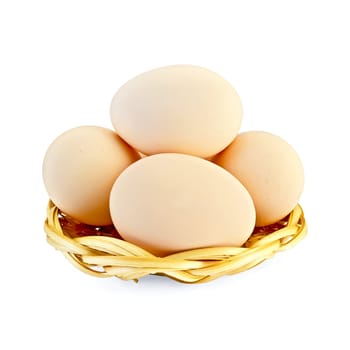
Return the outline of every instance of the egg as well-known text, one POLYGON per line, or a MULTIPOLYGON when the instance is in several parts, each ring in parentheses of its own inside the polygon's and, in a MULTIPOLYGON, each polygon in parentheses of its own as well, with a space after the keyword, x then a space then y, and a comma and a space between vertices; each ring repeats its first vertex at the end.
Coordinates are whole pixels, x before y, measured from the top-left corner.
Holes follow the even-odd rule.
POLYGON ((303 166, 295 150, 285 141, 279 137, 273 134, 261 131, 250 131, 238 135, 232 144, 214 158, 213 161, 227 170, 236 177, 246 188, 252 197, 255 205, 256 213, 256 226, 264 226, 277 222, 291 212, 297 204, 303 190, 304 178, 303 166))
POLYGON ((147 155, 162 153, 183 153, 205 158, 215 155, 231 143, 238 132, 242 117, 242 108, 240 99, 233 87, 224 78, 209 70, 201 67, 188 65, 174 65, 151 70, 133 78, 119 89, 112 100, 110 110, 112 124, 119 135, 134 148, 147 155))
POLYGON ((174 252, 203 247, 232 246, 241 246, 252 233, 255 222, 255 211, 253 202, 248 192, 235 177, 225 170, 206 160, 193 156, 181 154, 168 154, 164 153, 146 157, 134 163, 124 170, 115 183, 112 189, 110 199, 110 209, 113 222, 119 233, 124 239, 160 256, 174 252))
POLYGON ((94 126, 82 126, 70 130, 59 136, 49 147, 46 153, 43 164, 43 178, 46 189, 53 202, 65 213, 83 223, 100 226, 112 224, 109 208, 109 197, 112 186, 121 172, 132 163, 141 157, 114 132, 105 128, 94 126))

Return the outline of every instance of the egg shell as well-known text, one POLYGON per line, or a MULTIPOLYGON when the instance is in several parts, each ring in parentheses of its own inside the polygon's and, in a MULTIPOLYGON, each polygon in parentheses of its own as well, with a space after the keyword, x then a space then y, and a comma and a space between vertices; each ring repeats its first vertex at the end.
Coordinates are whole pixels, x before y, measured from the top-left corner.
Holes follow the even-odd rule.
POLYGON ((242 108, 240 99, 233 87, 224 78, 209 70, 201 67, 188 65, 176 65, 155 69, 144 73, 130 80, 119 89, 112 100, 110 111, 112 124, 119 135, 134 148, 147 155, 171 152, 189 154, 205 158, 215 155, 231 143, 238 132, 242 117, 242 108))
POLYGON ((140 158, 137 152, 132 149, 113 131, 98 126, 82 126, 70 130, 59 136, 49 147, 46 153, 43 164, 43 178, 46 189, 53 202, 65 213, 83 223, 100 226, 112 224, 109 208, 109 197, 111 189, 116 179, 123 170, 129 165, 140 158))
POLYGON ((253 199, 256 210, 256 226, 265 226, 276 222, 283 218, 291 212, 297 204, 302 193, 304 182, 304 173, 302 164, 295 150, 285 141, 278 136, 273 134, 261 131, 250 131, 238 135, 232 144, 214 158, 212 161, 221 166, 235 176, 246 187, 253 199))
POLYGON ((180 154, 158 154, 141 159, 130 166, 118 177, 111 191, 110 204, 111 215, 115 226, 124 239, 148 250, 159 256, 163 256, 174 252, 203 247, 226 246, 241 246, 248 238, 253 230, 255 222, 255 211, 253 202, 248 192, 235 177, 223 169, 210 162, 197 157, 180 154))

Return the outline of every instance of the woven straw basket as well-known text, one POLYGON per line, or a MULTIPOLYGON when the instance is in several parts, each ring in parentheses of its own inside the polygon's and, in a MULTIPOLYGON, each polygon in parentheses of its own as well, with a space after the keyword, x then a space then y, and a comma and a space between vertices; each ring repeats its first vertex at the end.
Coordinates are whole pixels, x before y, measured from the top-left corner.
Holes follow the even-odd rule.
POLYGON ((112 226, 106 227, 94 227, 79 223, 66 216, 50 200, 47 210, 47 217, 45 223, 45 230, 48 242, 54 247, 62 252, 77 268, 91 275, 99 277, 108 277, 115 276, 124 280, 137 280, 142 277, 151 274, 163 275, 184 283, 201 283, 210 281, 224 275, 235 274, 249 269, 272 257, 275 253, 292 247, 306 235, 307 227, 300 204, 284 219, 277 223, 263 228, 257 228, 243 247, 224 247, 202 248, 177 253, 164 257, 157 257, 137 246, 121 239, 117 232, 112 226))

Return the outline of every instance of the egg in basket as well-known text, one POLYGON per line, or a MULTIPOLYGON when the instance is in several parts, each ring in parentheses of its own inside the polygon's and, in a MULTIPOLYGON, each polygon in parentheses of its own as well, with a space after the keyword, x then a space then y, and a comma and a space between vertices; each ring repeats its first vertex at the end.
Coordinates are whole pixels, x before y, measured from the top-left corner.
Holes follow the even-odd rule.
POLYGON ((302 209, 298 204, 302 192, 304 179, 301 161, 291 146, 279 137, 264 131, 239 132, 242 116, 241 102, 233 87, 223 78, 210 70, 190 65, 177 65, 155 69, 133 78, 120 88, 113 98, 110 111, 114 131, 97 126, 82 126, 69 130, 58 137, 48 148, 43 165, 44 184, 50 197, 45 226, 48 242, 63 253, 75 266, 92 275, 103 277, 115 276, 127 280, 136 280, 148 274, 164 275, 182 282, 191 283, 205 282, 224 275, 237 273, 248 269, 298 242, 306 233, 306 225, 302 209))

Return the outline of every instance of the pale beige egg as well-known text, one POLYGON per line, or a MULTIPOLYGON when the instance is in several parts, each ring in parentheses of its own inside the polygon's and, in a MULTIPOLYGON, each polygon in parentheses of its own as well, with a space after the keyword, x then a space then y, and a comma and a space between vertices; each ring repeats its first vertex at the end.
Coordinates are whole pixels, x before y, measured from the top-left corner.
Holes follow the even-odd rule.
POLYGON ((238 132, 241 123, 242 109, 240 99, 233 87, 224 78, 209 70, 201 67, 188 65, 176 65, 155 69, 144 73, 130 80, 119 89, 112 100, 110 111, 112 124, 119 135, 134 148, 147 155, 171 152, 189 154, 205 158, 215 155, 231 143, 238 132))
POLYGON ((232 144, 214 158, 213 161, 227 170, 232 174, 246 187, 253 199, 256 210, 256 226, 263 226, 271 224, 283 218, 292 211, 297 204, 302 193, 304 182, 304 175, 302 163, 294 149, 285 141, 279 137, 273 134, 261 131, 252 131, 243 133, 238 135, 232 144))
POLYGON ((194 156, 179 154, 158 154, 141 159, 130 166, 119 176, 114 185, 111 193, 110 204, 111 215, 115 226, 124 239, 140 246, 160 256, 174 252, 203 247, 228 246, 241 246, 252 233, 255 222, 255 211, 253 202, 248 192, 235 177, 225 170, 210 162, 194 156))
POLYGON ((109 208, 109 197, 112 186, 121 172, 132 163, 141 157, 113 131, 98 126, 82 126, 70 130, 59 136, 49 147, 44 158, 43 169, 43 178, 46 189, 51 199, 63 212, 84 223, 94 225, 108 225, 112 223, 109 208))

